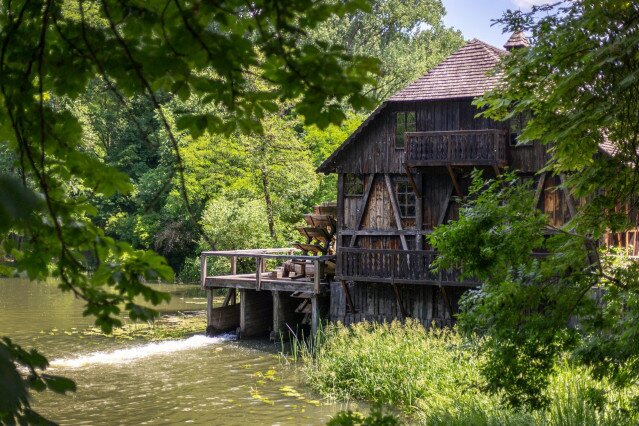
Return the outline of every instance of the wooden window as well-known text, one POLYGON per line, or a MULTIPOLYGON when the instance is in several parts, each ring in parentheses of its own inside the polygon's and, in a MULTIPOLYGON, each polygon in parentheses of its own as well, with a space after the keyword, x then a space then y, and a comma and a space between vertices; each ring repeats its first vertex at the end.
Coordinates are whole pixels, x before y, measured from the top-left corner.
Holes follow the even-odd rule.
POLYGON ((395 149, 404 149, 404 133, 409 132, 416 132, 416 115, 414 111, 407 112, 396 112, 395 143, 395 149))
POLYGON ((364 188, 363 176, 355 174, 344 174, 344 196, 362 196, 364 188))
MULTIPOLYGON (((531 111, 527 110, 513 116, 509 121, 510 129, 510 142, 511 146, 522 145, 518 139, 523 130, 526 126, 528 122, 532 117, 531 111)), ((527 145, 530 143, 526 143, 523 145, 527 145)))
POLYGON ((403 179, 396 182, 396 190, 400 215, 403 218, 415 218, 416 202, 416 197, 414 192, 411 186, 407 180, 403 179))

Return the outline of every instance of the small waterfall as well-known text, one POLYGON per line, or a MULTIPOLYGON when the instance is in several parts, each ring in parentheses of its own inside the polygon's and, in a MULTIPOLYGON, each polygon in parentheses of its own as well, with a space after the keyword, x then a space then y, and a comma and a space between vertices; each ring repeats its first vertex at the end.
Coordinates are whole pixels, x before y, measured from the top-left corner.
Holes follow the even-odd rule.
POLYGON ((185 339, 154 342, 138 346, 110 351, 106 351, 94 352, 89 354, 71 358, 61 358, 50 361, 51 368, 77 368, 94 365, 101 365, 110 364, 114 365, 133 362, 152 356, 194 349, 216 344, 233 339, 233 335, 225 335, 214 337, 207 337, 203 335, 196 335, 185 339))

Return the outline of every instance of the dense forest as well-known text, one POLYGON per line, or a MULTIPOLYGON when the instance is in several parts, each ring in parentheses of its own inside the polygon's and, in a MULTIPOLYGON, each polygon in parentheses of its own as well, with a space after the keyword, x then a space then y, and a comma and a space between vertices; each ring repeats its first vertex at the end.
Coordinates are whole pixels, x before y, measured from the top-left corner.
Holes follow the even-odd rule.
MULTIPOLYGON (((339 125, 330 125, 322 129, 315 125, 308 125, 295 108, 295 100, 277 103, 277 108, 264 114, 261 120, 262 132, 233 131, 221 133, 177 131, 185 185, 189 203, 188 209, 180 187, 182 178, 176 167, 175 152, 152 100, 146 95, 124 97, 114 92, 105 80, 97 77, 90 82, 85 92, 75 100, 59 99, 59 107, 70 111, 82 124, 83 150, 100 161, 119 170, 130 178, 133 190, 125 195, 118 193, 112 196, 92 195, 90 189, 77 186, 76 191, 91 196, 91 203, 98 209, 92 220, 111 237, 128 242, 135 248, 151 249, 165 257, 181 282, 196 281, 199 274, 199 250, 234 249, 286 246, 296 239, 295 227, 314 204, 335 199, 336 184, 334 176, 319 175, 314 170, 361 122, 369 111, 344 107, 347 118, 339 125)), ((320 42, 344 45, 349 53, 374 55, 380 62, 380 77, 378 83, 367 90, 378 103, 423 73, 460 46, 463 40, 460 33, 443 25, 444 8, 439 0, 419 1, 377 0, 369 12, 358 12, 334 18, 309 33, 308 37, 320 42)), ((159 90, 155 96, 171 123, 194 114, 215 111, 213 106, 191 97, 159 90)), ((6 169, 14 164, 11 156, 3 156, 6 169)), ((221 108, 216 114, 225 115, 221 108)))

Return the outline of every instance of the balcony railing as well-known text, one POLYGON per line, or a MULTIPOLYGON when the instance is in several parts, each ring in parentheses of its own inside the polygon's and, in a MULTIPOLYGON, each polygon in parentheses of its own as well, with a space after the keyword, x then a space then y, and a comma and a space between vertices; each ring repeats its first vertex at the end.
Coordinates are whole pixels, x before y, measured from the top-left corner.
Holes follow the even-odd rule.
POLYGON ((407 165, 412 166, 463 165, 486 165, 501 166, 506 165, 506 157, 507 135, 503 131, 490 129, 484 130, 445 131, 427 132, 408 132, 404 134, 406 151, 405 158, 407 165))
POLYGON ((475 281, 461 278, 459 271, 444 271, 436 273, 430 270, 430 266, 436 255, 436 251, 417 251, 345 248, 339 248, 337 252, 336 279, 348 281, 371 282, 399 284, 419 284, 473 287, 480 284, 475 281))

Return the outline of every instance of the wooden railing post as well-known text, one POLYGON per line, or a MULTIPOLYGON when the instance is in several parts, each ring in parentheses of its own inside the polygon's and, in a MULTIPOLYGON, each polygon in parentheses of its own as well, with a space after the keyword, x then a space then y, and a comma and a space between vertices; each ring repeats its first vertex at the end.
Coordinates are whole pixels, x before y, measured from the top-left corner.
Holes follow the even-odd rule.
POLYGON ((320 287, 322 271, 323 261, 315 260, 314 263, 315 272, 314 279, 314 290, 315 294, 319 294, 320 292, 320 287))
POLYGON ((202 288, 205 288, 206 279, 207 271, 207 257, 205 254, 201 254, 201 284, 202 288))
POLYGON ((259 257, 256 257, 256 290, 259 291, 261 290, 262 282, 262 278, 263 258, 259 257))
POLYGON ((237 273, 237 256, 231 256, 230 261, 230 271, 231 275, 236 275, 237 273))

